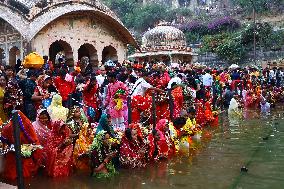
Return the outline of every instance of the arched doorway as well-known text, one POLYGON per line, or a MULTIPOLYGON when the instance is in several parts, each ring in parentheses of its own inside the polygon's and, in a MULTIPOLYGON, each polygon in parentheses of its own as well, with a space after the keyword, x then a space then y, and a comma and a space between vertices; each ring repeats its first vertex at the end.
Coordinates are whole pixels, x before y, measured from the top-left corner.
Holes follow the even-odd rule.
POLYGON ((85 69, 88 63, 89 63, 93 66, 91 67, 97 67, 98 65, 98 60, 97 51, 93 45, 86 43, 85 42, 78 50, 78 59, 80 60, 81 66, 82 71, 85 71, 85 69))
POLYGON ((3 61, 5 57, 4 53, 4 49, 0 48, 0 64, 3 64, 3 61))
POLYGON ((21 58, 20 57, 20 51, 18 47, 14 46, 9 50, 9 65, 14 67, 16 64, 17 59, 21 58))
POLYGON ((110 46, 105 47, 102 52, 102 62, 103 64, 107 61, 109 60, 116 61, 118 60, 117 51, 115 48, 110 45, 110 46))
POLYGON ((64 59, 66 63, 68 66, 72 66, 74 65, 73 52, 71 47, 66 41, 60 40, 58 40, 54 42, 50 45, 49 52, 49 57, 52 62, 56 64, 58 64, 58 59, 60 58, 64 59))

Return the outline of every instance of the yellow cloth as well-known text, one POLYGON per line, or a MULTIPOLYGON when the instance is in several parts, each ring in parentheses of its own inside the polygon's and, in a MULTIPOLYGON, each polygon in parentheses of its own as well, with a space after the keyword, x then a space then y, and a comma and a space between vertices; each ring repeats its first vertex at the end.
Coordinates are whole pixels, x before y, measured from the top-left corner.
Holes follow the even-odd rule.
POLYGON ((0 119, 3 120, 1 121, 5 123, 8 119, 8 118, 5 112, 4 111, 3 106, 3 102, 5 91, 1 86, 0 89, 0 119))
POLYGON ((23 66, 26 68, 36 68, 38 69, 42 67, 44 63, 44 59, 37 53, 35 52, 31 52, 33 53, 28 54, 25 58, 23 62, 23 66))
POLYGON ((89 148, 93 141, 94 136, 91 136, 90 132, 88 132, 88 123, 85 123, 82 128, 79 134, 79 138, 76 141, 73 154, 74 164, 76 168, 83 170, 88 170, 89 168, 89 161, 87 157, 81 159, 81 157, 79 160, 79 156, 88 152, 89 150, 89 148))
POLYGON ((115 105, 116 110, 121 110, 123 107, 123 100, 119 98, 118 99, 114 99, 115 103, 116 101, 116 107, 115 105))

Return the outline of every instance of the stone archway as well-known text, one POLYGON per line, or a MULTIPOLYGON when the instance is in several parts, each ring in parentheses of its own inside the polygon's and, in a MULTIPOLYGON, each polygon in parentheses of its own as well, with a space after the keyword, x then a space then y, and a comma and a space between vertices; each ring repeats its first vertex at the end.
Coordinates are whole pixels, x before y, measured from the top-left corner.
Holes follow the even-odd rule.
POLYGON ((87 57, 89 62, 92 66, 93 67, 97 67, 98 65, 98 57, 96 48, 92 45, 88 43, 84 43, 86 44, 81 45, 79 49, 78 50, 78 59, 82 64, 80 65, 83 72, 86 66, 84 63, 84 59, 85 61, 87 57))
POLYGON ((103 49, 102 54, 102 62, 103 64, 107 61, 109 60, 116 61, 118 60, 117 51, 113 46, 109 45, 110 46, 107 46, 103 49))
POLYGON ((68 66, 72 66, 74 65, 74 61, 72 48, 68 42, 61 40, 57 40, 50 45, 49 50, 49 57, 52 62, 56 64, 58 63, 58 59, 59 57, 63 58, 68 66))
POLYGON ((4 53, 5 53, 4 49, 0 48, 0 65, 3 64, 3 61, 5 57, 4 58, 4 53))
POLYGON ((9 65, 14 67, 16 64, 17 59, 21 58, 20 57, 20 51, 18 47, 14 46, 9 50, 9 65))

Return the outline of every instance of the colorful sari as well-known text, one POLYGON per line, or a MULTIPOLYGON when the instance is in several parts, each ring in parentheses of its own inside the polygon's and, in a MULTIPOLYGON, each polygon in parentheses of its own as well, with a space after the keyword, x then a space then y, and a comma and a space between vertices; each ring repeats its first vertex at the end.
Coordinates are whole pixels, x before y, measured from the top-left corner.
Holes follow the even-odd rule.
POLYGON ((87 124, 84 124, 79 134, 79 138, 76 140, 76 144, 75 144, 73 156, 74 160, 74 164, 77 169, 84 170, 88 170, 90 169, 89 162, 89 158, 88 153, 90 149, 90 147, 93 141, 93 138, 92 133, 91 133, 87 124))
POLYGON ((55 177, 61 177, 68 176, 71 174, 72 170, 72 156, 73 148, 72 141, 70 141, 69 137, 71 133, 71 132, 68 128, 63 122, 59 121, 58 121, 54 123, 50 137, 48 138, 48 142, 46 150, 48 156, 46 169, 48 176, 55 177))
POLYGON ((175 118, 179 117, 183 106, 184 101, 183 92, 183 88, 180 86, 178 86, 172 90, 172 95, 174 103, 174 112, 173 117, 175 118))
MULTIPOLYGON (((33 144, 40 145, 40 142, 33 127, 31 122, 30 121, 23 113, 19 111, 18 113, 20 122, 20 139, 21 145, 24 144, 33 144)), ((22 158, 23 175, 26 179, 26 177, 30 177, 36 174, 38 169, 41 164, 42 156, 42 150, 38 149, 32 153, 31 157, 26 158, 22 158)), ((3 176, 7 179, 15 180, 17 178, 16 169, 16 162, 15 153, 13 152, 8 152, 5 156, 5 162, 3 176)), ((14 136, 13 124, 11 120, 3 129, 1 138, 2 142, 7 144, 9 145, 14 144, 15 141, 14 136)))
MULTIPOLYGON (((122 166, 122 167, 127 168, 132 168, 141 167, 145 166, 145 158, 144 154, 138 152, 144 147, 144 143, 140 140, 136 140, 127 138, 126 136, 127 135, 123 136, 121 140, 120 153, 119 159, 122 166)), ((137 132, 137 136, 139 137, 139 132, 137 132)))

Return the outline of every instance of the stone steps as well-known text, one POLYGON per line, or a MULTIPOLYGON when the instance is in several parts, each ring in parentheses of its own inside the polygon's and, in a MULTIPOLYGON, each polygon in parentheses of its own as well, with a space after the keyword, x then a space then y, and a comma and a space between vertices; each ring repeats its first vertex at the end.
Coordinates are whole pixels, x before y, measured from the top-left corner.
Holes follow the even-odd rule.
POLYGON ((0 189, 17 189, 17 187, 12 185, 9 185, 5 183, 0 182, 0 189))

